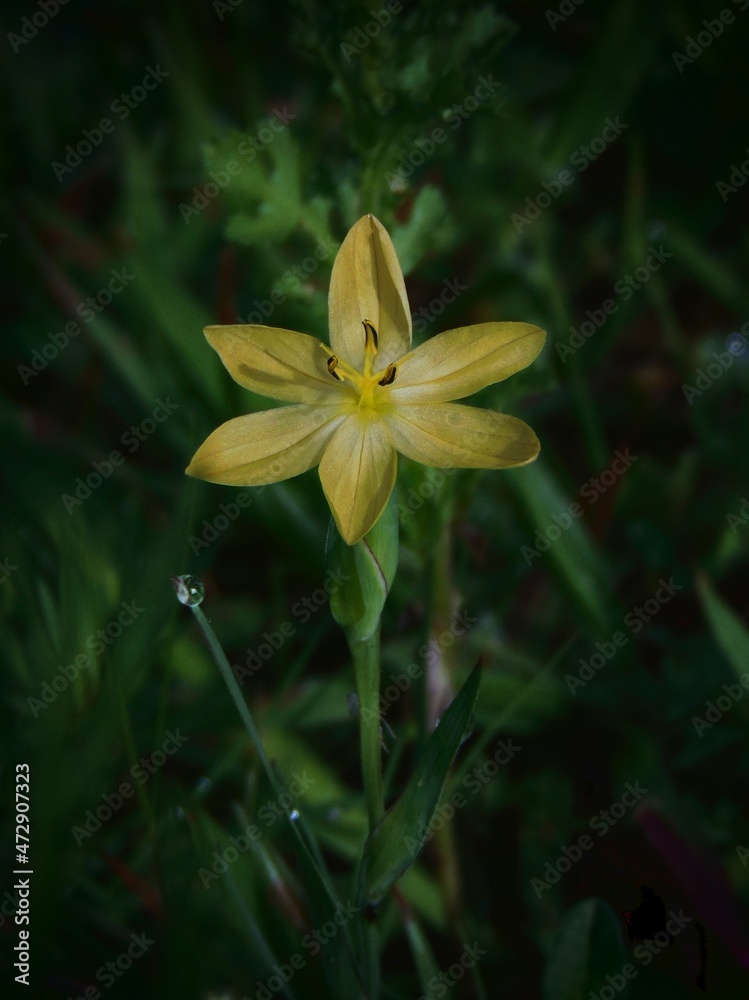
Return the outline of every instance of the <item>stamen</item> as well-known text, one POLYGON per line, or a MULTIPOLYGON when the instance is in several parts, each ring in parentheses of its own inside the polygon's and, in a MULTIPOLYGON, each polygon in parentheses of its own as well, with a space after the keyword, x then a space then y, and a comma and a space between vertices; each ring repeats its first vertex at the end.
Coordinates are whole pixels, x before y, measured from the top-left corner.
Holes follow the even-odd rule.
POLYGON ((319 343, 320 349, 325 353, 327 360, 327 369, 330 375, 338 382, 350 381, 354 386, 359 387, 362 382, 362 375, 345 362, 341 360, 338 356, 330 353, 330 347, 323 343, 319 343))
POLYGON ((381 386, 387 386, 393 383, 395 379, 397 371, 397 366, 394 364, 390 364, 386 370, 382 378, 377 382, 381 386))
POLYGON ((365 351, 373 355, 377 353, 378 347, 378 334, 373 324, 368 319, 361 321, 365 331, 365 351))
POLYGON ((338 381, 343 381, 343 377, 335 370, 338 366, 339 362, 338 358, 334 354, 328 358, 327 363, 327 367, 330 374, 338 381))

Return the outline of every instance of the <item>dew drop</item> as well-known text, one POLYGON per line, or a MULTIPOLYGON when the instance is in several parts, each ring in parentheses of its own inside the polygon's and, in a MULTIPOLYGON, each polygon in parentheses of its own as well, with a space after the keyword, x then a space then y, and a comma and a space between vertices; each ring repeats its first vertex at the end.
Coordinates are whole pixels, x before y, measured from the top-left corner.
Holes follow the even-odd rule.
POLYGON ((184 605, 191 607, 200 605, 204 598, 205 589, 202 581, 197 577, 189 575, 172 577, 172 583, 179 601, 184 605))
POLYGON ((300 812, 296 809, 292 809, 289 814, 289 818, 293 821, 297 821, 300 817, 300 812))

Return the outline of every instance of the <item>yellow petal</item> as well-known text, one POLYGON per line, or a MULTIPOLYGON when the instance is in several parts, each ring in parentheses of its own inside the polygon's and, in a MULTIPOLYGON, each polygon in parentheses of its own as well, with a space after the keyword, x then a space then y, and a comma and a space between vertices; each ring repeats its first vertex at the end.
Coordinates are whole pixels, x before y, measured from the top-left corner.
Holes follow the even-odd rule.
POLYGON ((329 439, 343 419, 337 407, 298 405, 254 413, 229 420, 214 431, 199 448, 186 471, 188 475, 216 483, 241 486, 265 485, 293 477, 318 464, 329 439))
POLYGON ((340 534, 350 546, 369 531, 382 513, 394 486, 397 469, 397 457, 384 422, 375 415, 356 413, 346 418, 329 441, 320 464, 319 472, 323 488, 340 534))
POLYGON ((503 468, 527 464, 538 456, 540 447, 537 437, 531 428, 520 419, 504 414, 455 403, 400 406, 385 417, 391 432, 393 442, 398 451, 408 457, 425 465, 437 467, 490 468, 503 468))
POLYGON ((264 326, 243 325, 205 327, 205 335, 210 344, 219 354, 223 363, 233 378, 243 387, 270 398, 299 403, 332 403, 353 394, 354 390, 350 384, 337 381, 327 369, 325 350, 321 349, 318 339, 302 333, 264 326))
POLYGON ((407 352, 411 345, 411 318, 402 271, 389 235, 380 222, 372 215, 366 215, 352 227, 340 248, 333 265, 329 295, 329 322, 332 351, 359 371, 363 371, 365 338, 362 322, 368 319, 378 332, 379 348, 374 364, 375 370, 380 370, 407 352))
POLYGON ((414 403, 443 402, 463 398, 489 385, 503 380, 527 366, 536 358, 544 344, 546 333, 532 324, 513 322, 501 323, 485 323, 456 329, 439 334, 418 347, 399 362, 396 377, 390 391, 393 401, 414 403))

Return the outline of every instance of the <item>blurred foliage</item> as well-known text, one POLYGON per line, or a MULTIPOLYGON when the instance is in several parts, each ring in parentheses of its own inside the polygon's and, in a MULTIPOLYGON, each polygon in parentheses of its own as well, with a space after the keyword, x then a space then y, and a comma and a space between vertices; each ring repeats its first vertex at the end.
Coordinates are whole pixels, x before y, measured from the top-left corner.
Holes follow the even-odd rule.
MULTIPOLYGON (((731 22, 702 0, 536 3, 275 3, 79 3, 4 7, 1 242, 4 322, 1 410, 5 462, 0 621, 6 680, 2 709, 3 984, 13 975, 13 781, 17 762, 31 766, 31 997, 80 996, 139 933, 155 943, 106 989, 106 996, 250 997, 296 952, 306 959, 287 991, 298 998, 326 989, 323 962, 299 942, 312 930, 308 874, 295 863, 265 778, 200 637, 169 583, 174 573, 191 572, 206 580, 205 609, 228 652, 284 785, 305 774, 313 780, 296 803, 345 900, 365 832, 351 666, 324 589, 327 510, 315 472, 267 489, 238 491, 187 480, 182 472, 196 447, 221 420, 273 404, 236 387, 202 337, 205 323, 263 322, 326 337, 327 289, 334 252, 352 222, 373 210, 391 232, 406 272, 417 340, 451 327, 494 319, 526 320, 550 331, 543 357, 508 383, 486 389, 479 402, 526 418, 543 443, 537 464, 507 473, 439 473, 401 462, 401 563, 383 623, 387 801, 403 788, 426 738, 433 681, 455 692, 480 656, 485 668, 472 737, 461 750, 444 796, 465 799, 380 909, 385 997, 415 997, 475 943, 487 954, 450 987, 450 996, 585 998, 632 961, 638 971, 621 996, 746 998, 749 823, 742 793, 749 769, 747 628, 749 551, 747 210, 743 1, 726 3, 731 22), (199 873, 252 821, 264 835, 208 885, 199 873), (617 818, 628 782, 648 794, 617 818), (402 695, 389 686, 413 663, 417 678, 402 695), (606 475, 619 452, 635 457, 623 473, 606 475), (690 917, 682 933, 665 931, 671 912, 690 917), (108 807, 125 783, 134 791, 105 819, 108 807), (498 767, 500 742, 521 748, 498 767), (566 866, 583 834, 594 844, 566 866), (187 739, 172 753, 162 748, 174 732, 187 739)), ((343 934, 322 951, 335 959, 343 934)))

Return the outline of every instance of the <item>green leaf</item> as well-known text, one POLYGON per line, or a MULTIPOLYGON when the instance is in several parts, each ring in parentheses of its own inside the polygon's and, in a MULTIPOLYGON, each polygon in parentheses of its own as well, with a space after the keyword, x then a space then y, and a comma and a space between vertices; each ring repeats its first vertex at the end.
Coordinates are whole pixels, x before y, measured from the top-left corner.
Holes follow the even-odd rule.
POLYGON ((749 671, 749 631, 741 619, 719 595, 705 576, 698 579, 698 587, 704 611, 714 637, 724 655, 740 679, 749 671))
POLYGON ((570 508, 574 501, 541 459, 521 470, 511 470, 505 475, 508 484, 517 491, 530 516, 533 527, 538 529, 544 537, 543 544, 535 533, 526 543, 528 549, 535 550, 530 556, 530 564, 536 566, 548 559, 578 605, 596 626, 605 627, 608 623, 607 598, 611 589, 611 578, 601 554, 590 533, 584 517, 570 516, 570 508), (548 527, 558 528, 560 518, 566 526, 551 542, 546 535, 548 527))
POLYGON ((392 238, 404 275, 409 275, 429 249, 433 249, 447 216, 447 208, 445 199, 437 187, 426 185, 416 195, 410 216, 407 222, 394 230, 392 238))
MULTIPOLYGON (((579 903, 566 912, 561 924, 558 936, 545 970, 543 988, 543 1000, 587 1000, 591 993, 597 996, 602 987, 607 986, 606 976, 622 976, 622 969, 627 963, 619 919, 608 904, 599 899, 590 899, 579 903)), ((625 984, 623 990, 617 993, 618 1000, 626 1000, 628 990, 625 984)))
POLYGON ((427 741, 420 758, 405 790, 373 831, 365 844, 360 877, 360 893, 366 903, 373 904, 379 902, 416 858, 426 838, 437 809, 448 771, 466 733, 478 694, 482 668, 477 665, 427 741))

